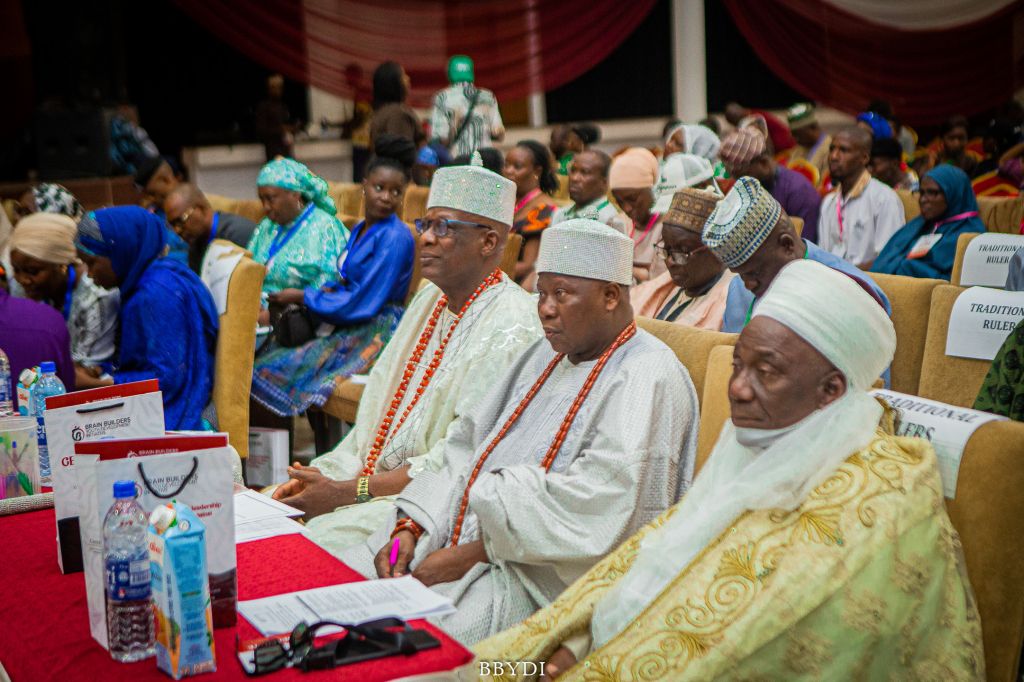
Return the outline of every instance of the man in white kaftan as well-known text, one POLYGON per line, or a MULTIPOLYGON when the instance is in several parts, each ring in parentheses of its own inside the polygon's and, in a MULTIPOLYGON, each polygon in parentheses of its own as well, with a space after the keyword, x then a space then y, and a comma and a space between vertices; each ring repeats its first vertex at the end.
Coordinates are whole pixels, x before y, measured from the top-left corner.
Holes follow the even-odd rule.
POLYGON ((474 406, 541 333, 533 298, 502 273, 487 286, 481 284, 497 269, 514 209, 514 184, 480 167, 468 166, 439 170, 431 189, 426 224, 421 239, 424 277, 432 281, 417 294, 368 378, 353 428, 334 450, 314 460, 309 467, 292 467, 292 480, 279 488, 273 496, 306 511, 306 535, 333 553, 360 542, 393 515, 394 496, 409 480, 442 467, 444 444, 456 419, 474 406), (434 313, 438 313, 435 328, 402 393, 399 389, 421 336, 434 313), (460 318, 454 303, 437 308, 443 295, 454 301, 468 299, 472 301, 460 318), (375 448, 381 427, 395 404, 392 425, 379 448, 375 448), (438 368, 431 373, 428 367, 451 329, 438 368), (373 474, 363 472, 376 449, 373 474), (417 399, 417 392, 428 372, 432 375, 417 399), (358 484, 365 477, 365 495, 359 495, 358 484))
POLYGON ((461 642, 471 644, 515 624, 549 602, 627 537, 673 504, 687 488, 692 477, 699 405, 689 374, 666 345, 634 325, 626 287, 632 276, 632 242, 628 237, 592 220, 573 220, 545 230, 538 262, 541 321, 550 340, 535 343, 478 407, 457 421, 445 445, 444 465, 439 472, 423 472, 398 496, 396 517, 364 542, 339 555, 349 566, 369 577, 389 575, 390 536, 402 536, 402 556, 390 575, 399 575, 409 565, 413 575, 454 601, 459 611, 436 622, 461 642), (583 287, 625 292, 605 316, 549 301, 555 297, 584 298, 583 287), (547 470, 542 465, 563 428, 566 435, 547 470), (552 370, 524 409, 521 403, 548 368, 552 370), (590 238, 604 240, 604 245, 588 253, 590 238), (611 265, 600 263, 613 248, 618 251, 611 265), (583 387, 600 364, 589 394, 583 387), (579 404, 575 418, 566 426, 567 414, 579 404), (417 527, 418 541, 404 528, 417 527), (573 351, 589 345, 590 354, 573 351))

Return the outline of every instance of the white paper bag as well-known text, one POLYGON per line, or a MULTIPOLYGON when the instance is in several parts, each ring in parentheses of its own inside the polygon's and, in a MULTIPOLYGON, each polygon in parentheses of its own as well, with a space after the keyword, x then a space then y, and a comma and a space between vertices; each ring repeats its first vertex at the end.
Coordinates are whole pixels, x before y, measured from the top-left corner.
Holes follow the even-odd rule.
MULTIPOLYGON (((203 436, 177 437, 180 442, 175 446, 186 451, 146 456, 125 456, 120 453, 102 454, 97 462, 79 463, 82 506, 81 511, 81 531, 91 635, 106 648, 107 641, 104 563, 102 553, 102 527, 105 516, 113 502, 113 483, 119 480, 135 481, 139 504, 148 515, 153 509, 172 500, 188 505, 206 524, 207 559, 216 628, 235 624, 237 600, 237 565, 235 547, 232 454, 227 446, 189 450, 188 440, 197 439, 192 444, 199 444, 203 436)), ((88 444, 92 449, 107 442, 88 444)), ((213 434, 220 437, 226 442, 225 434, 213 434)), ((147 440, 120 443, 152 442, 147 440)))
POLYGON ((82 552, 80 544, 78 474, 75 468, 75 443, 110 438, 163 436, 164 422, 162 396, 156 379, 64 394, 48 398, 44 416, 52 474, 58 542, 58 561, 63 573, 82 571, 82 552))
POLYGON ((251 427, 249 433, 249 454, 245 465, 247 485, 263 487, 285 482, 288 478, 287 469, 289 462, 289 439, 287 430, 251 427))

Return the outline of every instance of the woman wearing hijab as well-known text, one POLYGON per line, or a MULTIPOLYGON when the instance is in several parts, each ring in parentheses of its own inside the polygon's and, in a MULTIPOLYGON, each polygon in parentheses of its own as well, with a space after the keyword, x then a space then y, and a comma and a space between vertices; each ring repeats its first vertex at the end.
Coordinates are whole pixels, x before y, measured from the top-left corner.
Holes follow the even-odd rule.
POLYGON ((29 298, 50 305, 62 313, 70 334, 72 359, 80 368, 77 373, 98 376, 100 366, 114 359, 120 296, 118 291, 104 289, 95 283, 78 257, 75 246, 76 223, 66 215, 47 213, 36 213, 21 220, 9 242, 14 276, 29 298))
POLYGON ((88 387, 157 379, 163 398, 166 429, 204 429, 203 411, 210 401, 214 375, 214 358, 218 327, 218 315, 210 293, 198 277, 184 263, 164 256, 167 250, 163 221, 141 207, 123 206, 89 212, 78 224, 76 246, 95 283, 107 289, 119 288, 121 300, 119 349, 111 377, 93 378, 88 387))
POLYGON ((357 223, 327 285, 287 288, 270 295, 271 303, 304 305, 318 327, 318 333, 310 340, 296 347, 282 347, 272 340, 259 352, 254 367, 252 398, 278 416, 293 416, 305 412, 310 406, 323 404, 332 393, 337 378, 367 372, 393 333, 401 317, 412 274, 415 242, 409 229, 394 213, 402 204, 416 150, 412 140, 384 133, 375 142, 375 156, 368 162, 363 183, 365 202, 365 220, 357 223))
POLYGON ((52 213, 65 215, 75 220, 80 219, 84 212, 82 206, 72 193, 63 186, 55 183, 40 183, 25 191, 15 206, 16 211, 23 217, 35 213, 52 213))
MULTIPOLYGON (((265 165, 258 176, 258 194, 267 216, 258 224, 248 245, 255 261, 266 266, 267 271, 262 290, 269 295, 288 288, 304 289, 308 287, 319 288, 336 278, 338 259, 349 237, 349 231, 336 216, 337 210, 328 193, 327 183, 304 165, 291 159, 279 158, 265 165)), ((265 309, 261 314, 261 324, 266 324, 270 315, 265 309)))
POLYGON ((921 215, 900 228, 889 240, 873 263, 870 271, 926 278, 950 279, 956 252, 957 241, 960 234, 985 232, 986 228, 978 216, 978 207, 968 176, 959 168, 944 164, 929 171, 920 182, 920 201, 921 215))
POLYGON ((856 118, 857 124, 865 129, 872 134, 874 140, 894 138, 892 127, 888 120, 876 113, 871 111, 859 114, 856 118))

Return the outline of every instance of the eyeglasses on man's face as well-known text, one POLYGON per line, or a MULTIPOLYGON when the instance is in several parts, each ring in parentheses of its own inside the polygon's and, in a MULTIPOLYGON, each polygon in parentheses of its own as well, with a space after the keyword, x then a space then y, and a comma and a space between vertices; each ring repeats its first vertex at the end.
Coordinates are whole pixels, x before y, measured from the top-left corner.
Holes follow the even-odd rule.
POLYGON ((491 229, 490 226, 478 223, 453 219, 441 218, 436 219, 416 219, 414 223, 417 233, 422 235, 429 230, 433 231, 436 237, 444 237, 450 233, 455 234, 459 229, 473 227, 491 229))
POLYGON ((704 251, 707 250, 707 245, 702 245, 695 249, 687 251, 686 250, 668 249, 662 241, 654 246, 654 250, 659 257, 667 261, 677 265, 685 265, 691 257, 704 251))
POLYGON ((171 226, 177 230, 183 229, 186 224, 195 210, 194 206, 176 218, 168 221, 171 226))

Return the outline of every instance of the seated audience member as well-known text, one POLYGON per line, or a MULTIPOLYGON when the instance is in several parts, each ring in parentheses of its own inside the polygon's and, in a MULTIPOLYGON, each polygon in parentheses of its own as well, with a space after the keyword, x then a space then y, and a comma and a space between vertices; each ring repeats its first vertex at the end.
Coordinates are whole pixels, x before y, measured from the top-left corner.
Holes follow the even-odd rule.
POLYGON ((893 130, 888 120, 876 112, 861 112, 856 118, 857 125, 873 136, 873 141, 894 138, 893 130))
POLYGON ((602 151, 591 149, 575 154, 569 172, 569 196, 573 203, 557 210, 552 220, 552 224, 583 217, 596 220, 610 226, 624 234, 629 233, 630 219, 613 206, 607 196, 609 192, 609 174, 611 163, 610 157, 602 151))
POLYGON ((883 117, 890 125, 893 132, 893 136, 899 143, 906 155, 910 156, 915 153, 917 142, 917 133, 907 126, 903 125, 896 116, 891 103, 885 100, 875 99, 870 102, 867 108, 867 112, 873 112, 883 117))
POLYGON ((401 65, 393 61, 387 61, 377 67, 373 75, 373 114, 370 126, 370 142, 372 148, 380 135, 389 134, 408 139, 416 147, 425 141, 426 135, 416 113, 406 102, 410 86, 409 76, 401 65))
POLYGON ((726 197, 706 221, 702 240, 724 265, 740 276, 730 282, 724 319, 723 332, 741 332, 756 309, 756 302, 765 293, 779 271, 791 261, 806 259, 820 262, 853 278, 878 301, 887 312, 892 311, 887 298, 868 274, 796 234, 792 224, 777 202, 755 179, 747 177, 739 179, 726 197))
POLYGON ((879 180, 872 178, 866 167, 869 161, 872 142, 872 135, 861 127, 848 127, 836 134, 830 147, 829 166, 834 189, 822 200, 818 226, 818 246, 862 269, 868 269, 891 236, 905 223, 903 204, 893 190, 879 180))
POLYGON ((723 111, 726 120, 732 125, 739 128, 742 120, 751 116, 759 116, 763 118, 771 145, 775 153, 784 152, 794 147, 796 143, 791 134, 788 126, 773 114, 764 110, 747 108, 735 102, 728 102, 723 111))
POLYGON ((551 605, 515 627, 474 647, 480 660, 546 660, 546 675, 562 680, 655 678, 668 680, 757 679, 912 679, 926 670, 945 680, 973 680, 985 677, 981 627, 957 532, 947 516, 934 449, 926 439, 896 437, 882 407, 867 391, 894 355, 895 329, 883 311, 850 278, 814 262, 795 262, 783 269, 734 348, 733 372, 728 387, 732 421, 725 425, 703 471, 682 501, 591 569, 551 605))
MULTIPOLYGON (((79 223, 76 245, 96 284, 107 289, 119 288, 121 301, 118 353, 111 376, 92 379, 92 387, 157 378, 163 396, 165 423, 167 430, 193 430, 204 428, 204 411, 211 397, 218 326, 218 314, 208 289, 184 263, 166 256, 165 231, 163 221, 140 207, 126 206, 98 210, 86 214, 79 223)), ((91 379, 79 372, 79 379, 91 379)))
POLYGON ((970 180, 962 170, 953 166, 942 165, 930 170, 922 180, 919 200, 921 213, 892 236, 874 262, 870 271, 916 277, 923 277, 949 280, 952 272, 959 234, 985 232, 986 228, 978 216, 978 205, 972 190, 970 180))
MULTIPOLYGON (((336 279, 338 262, 349 237, 349 231, 336 216, 337 210, 328 192, 327 183, 301 163, 288 158, 278 158, 263 167, 257 179, 258 194, 267 215, 257 226, 247 247, 256 262, 264 264, 267 270, 263 285, 264 294, 272 294, 285 289, 320 288, 336 279)), ((260 324, 266 324, 270 318, 269 311, 262 310, 260 324)))
POLYGON ((203 258, 210 243, 215 239, 225 239, 244 248, 248 245, 256 226, 251 220, 239 215, 213 210, 205 195, 192 183, 182 183, 169 193, 164 202, 164 209, 168 223, 189 246, 188 264, 193 271, 199 274, 202 264, 203 258))
POLYGON ((1004 416, 1017 421, 1024 421, 1024 349, 1024 320, 1022 320, 1007 337, 992 362, 973 405, 974 409, 980 410, 1004 416))
MULTIPOLYGON (((14 297, 4 288, 0 286, 0 347, 8 357, 13 387, 22 371, 39 365, 43 362, 52 361, 56 363, 57 375, 69 392, 76 388, 76 370, 70 354, 70 336, 65 322, 59 313, 51 307, 29 299, 14 297)), ((17 407, 16 397, 13 404, 17 407)))
POLYGON ((627 235, 634 241, 634 276, 637 281, 644 281, 650 278, 650 269, 655 259, 654 245, 661 241, 661 230, 660 215, 652 210, 655 202, 654 188, 659 178, 659 165, 657 159, 649 150, 639 147, 631 147, 613 159, 609 174, 609 185, 612 195, 618 205, 631 221, 627 235))
POLYGON ((450 159, 447 149, 437 141, 422 146, 418 149, 416 160, 412 168, 412 178, 416 185, 429 188, 433 175, 439 167, 449 165, 450 159))
POLYGON ((941 142, 941 149, 938 159, 938 163, 952 165, 961 169, 970 177, 974 177, 979 162, 976 156, 967 149, 969 138, 969 124, 966 118, 960 115, 951 117, 944 122, 940 130, 941 142))
POLYGON ((801 218, 804 224, 803 236, 811 241, 817 241, 817 230, 820 202, 820 195, 808 179, 799 173, 777 163, 767 151, 764 137, 756 129, 746 128, 727 135, 722 144, 720 155, 730 176, 734 178, 749 176, 756 178, 780 204, 787 214, 801 218))
POLYGON ((457 433, 455 419, 470 412, 525 350, 542 335, 534 300, 498 268, 513 219, 515 184, 478 166, 439 168, 431 186, 425 217, 419 222, 422 276, 430 283, 416 295, 371 373, 359 405, 355 426, 332 452, 314 460, 309 468, 296 465, 288 471, 292 479, 275 490, 274 497, 305 511, 307 536, 333 553, 362 541, 388 519, 393 519, 394 498, 410 481, 442 467, 447 439, 457 433))
POLYGON ((25 191, 21 196, 15 206, 15 210, 20 218, 36 213, 50 213, 66 215, 74 220, 79 220, 84 213, 83 207, 71 192, 61 185, 53 183, 40 183, 25 191))
POLYGON ((526 139, 510 149, 505 158, 503 175, 516 184, 516 199, 512 232, 522 235, 523 241, 515 271, 515 280, 528 291, 534 291, 536 277, 533 268, 538 253, 541 234, 550 224, 557 207, 552 196, 558 189, 558 182, 549 152, 541 143, 526 139))
POLYGON ((919 192, 919 181, 911 169, 904 170, 902 166, 903 151, 898 141, 893 138, 882 138, 873 141, 871 149, 869 170, 872 176, 886 185, 894 189, 900 189, 915 192, 919 192))
POLYGON ((680 152, 672 155, 662 163, 658 183, 653 190, 656 198, 653 211, 657 213, 663 213, 668 210, 675 192, 687 187, 697 189, 706 189, 721 196, 715 177, 714 169, 709 161, 703 157, 680 152))
MULTIPOLYGON (((158 156, 142 160, 134 176, 135 185, 141 193, 140 205, 165 221, 164 203, 169 193, 183 182, 181 174, 175 170, 166 158, 158 156)), ((167 234, 165 239, 172 257, 187 263, 188 255, 188 246, 168 224, 165 228, 167 234)))
POLYGON ((270 304, 282 305, 295 304, 305 306, 313 322, 314 337, 295 347, 283 347, 272 337, 256 356, 253 371, 252 398, 278 416, 295 416, 324 403, 333 393, 336 379, 367 372, 394 332, 402 315, 413 269, 415 242, 408 228, 395 213, 402 203, 416 149, 412 141, 407 138, 384 133, 375 138, 375 155, 367 165, 362 185, 365 199, 365 219, 356 225, 329 282, 325 285, 283 289, 269 295, 270 304))
POLYGON ((1020 158, 1024 150, 1024 144, 1018 144, 1021 137, 1021 129, 1005 119, 993 119, 988 126, 983 137, 983 144, 987 157, 976 166, 972 180, 972 187, 976 196, 1017 196, 1024 181, 1024 161, 1020 158))
POLYGON ((702 157, 714 164, 717 160, 719 155, 720 141, 718 135, 703 125, 689 125, 680 123, 669 130, 665 137, 665 158, 677 153, 685 153, 702 157))
POLYGON ((559 175, 568 176, 573 158, 576 154, 585 150, 600 140, 600 130, 596 125, 588 123, 579 123, 570 125, 557 125, 552 128, 549 144, 552 154, 558 165, 557 171, 559 175))
POLYGON ((686 370, 664 344, 636 327, 627 294, 632 275, 632 241, 597 221, 578 219, 555 225, 544 233, 538 263, 538 313, 548 339, 536 342, 473 410, 461 417, 455 434, 446 442, 444 464, 439 472, 422 474, 398 496, 395 514, 366 541, 341 553, 343 562, 368 577, 396 577, 408 573, 455 602, 458 611, 435 622, 462 643, 471 644, 517 623, 558 596, 570 584, 637 529, 674 504, 687 489, 692 476, 698 416, 697 396, 686 370), (391 537, 400 540, 397 563, 390 565, 391 537))
POLYGON ((659 258, 668 264, 666 272, 631 289, 631 304, 636 314, 686 326, 721 331, 730 281, 736 276, 720 262, 701 241, 703 226, 721 197, 713 192, 687 188, 676 193, 662 219, 662 242, 656 246, 659 258))
POLYGON ((9 243, 15 278, 29 298, 48 304, 61 313, 70 333, 72 358, 76 365, 76 374, 87 373, 94 377, 101 375, 101 366, 112 361, 115 355, 120 297, 118 290, 107 290, 94 283, 83 263, 78 258, 75 245, 76 225, 74 220, 62 214, 36 213, 21 220, 9 243))
POLYGON ((814 105, 809 103, 800 103, 792 106, 787 112, 787 120, 792 134, 797 144, 789 152, 788 159, 803 159, 819 170, 819 176, 823 179, 828 172, 828 156, 832 137, 822 130, 816 116, 816 111, 814 105))

